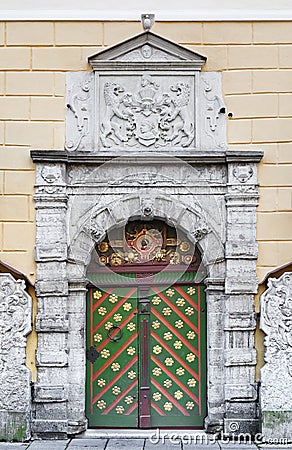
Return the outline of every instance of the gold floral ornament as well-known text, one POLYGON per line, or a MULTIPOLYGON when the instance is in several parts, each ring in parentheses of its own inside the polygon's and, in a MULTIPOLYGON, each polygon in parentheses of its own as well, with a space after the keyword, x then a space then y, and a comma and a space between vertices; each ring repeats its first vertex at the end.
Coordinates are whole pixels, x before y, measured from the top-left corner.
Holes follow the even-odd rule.
POLYGON ((175 265, 180 263, 180 254, 177 252, 172 252, 170 255, 170 264, 175 265))
POLYGON ((166 292, 167 296, 172 297, 173 297, 173 296, 175 293, 176 292, 172 289, 168 289, 166 292))
POLYGON ((111 322, 106 322, 105 327, 106 330, 110 330, 113 326, 113 323, 111 322))
POLYGON ((162 347, 161 347, 158 345, 157 345, 153 347, 153 353, 157 354, 157 355, 161 353, 162 351, 162 347))
POLYGON ((194 309, 192 307, 188 307, 187 309, 186 307, 185 314, 188 316, 190 316, 194 314, 194 309))
POLYGON ((177 320, 175 323, 175 327, 180 329, 184 327, 184 322, 181 320, 177 320))
POLYGON ((167 307, 166 307, 164 308, 163 308, 162 312, 164 316, 169 316, 173 313, 172 312, 171 308, 167 307))
POLYGON ((180 367, 176 369, 176 374, 179 376, 183 376, 185 372, 185 369, 181 367, 180 367))
POLYGON ((178 350, 182 348, 182 344, 183 345, 181 341, 177 340, 178 341, 175 341, 173 345, 174 345, 174 348, 178 350))
POLYGON ((179 400, 183 397, 183 393, 179 390, 174 393, 174 397, 178 400, 179 400))
POLYGON ((97 385, 100 387, 104 387, 106 385, 106 381, 105 380, 101 378, 102 379, 98 379, 97 381, 97 385))
POLYGON ((180 246, 180 250, 183 252, 186 252, 190 250, 190 244, 188 242, 182 241, 184 242, 181 242, 180 246))
POLYGON ((188 379, 187 383, 189 387, 195 387, 196 385, 196 380, 193 378, 189 378, 191 379, 188 379))
POLYGON ((102 358, 107 359, 110 355, 110 351, 107 349, 103 349, 100 353, 100 355, 102 358))
POLYGON ((127 326, 127 330, 133 332, 131 331, 135 331, 136 327, 136 324, 132 322, 130 322, 127 326))
POLYGON ((187 353, 186 360, 189 362, 193 362, 196 358, 196 357, 193 353, 189 353, 188 355, 187 353))
POLYGON ((161 300, 162 299, 158 296, 154 296, 152 299, 152 303, 156 306, 160 304, 161 300))
POLYGON ((117 302, 118 300, 118 296, 115 294, 111 294, 109 297, 109 302, 111 302, 113 304, 117 302))
POLYGON ((116 314, 114 314, 113 318, 115 322, 121 322, 122 320, 122 315, 118 313, 116 314))
POLYGON ((109 248, 109 244, 106 242, 104 241, 98 244, 98 250, 103 253, 107 252, 109 248))
POLYGON ((110 258, 111 264, 114 266, 120 266, 122 264, 122 260, 121 256, 117 253, 113 253, 110 258))
POLYGON ((189 400, 186 404, 186 409, 191 410, 194 408, 194 403, 190 401, 189 400))
POLYGON ((157 367, 155 367, 152 371, 153 375, 155 376, 159 376, 163 373, 162 372, 161 368, 157 367))
POLYGON ((185 300, 182 298, 178 298, 176 301, 177 306, 182 307, 185 305, 185 300))
POLYGON ((164 339, 167 340, 167 341, 172 339, 173 337, 172 333, 168 332, 167 332, 165 333, 164 334, 164 339))
POLYGON ((99 315, 103 316, 107 313, 107 309, 105 307, 102 307, 98 308, 98 311, 99 315))
POLYGON ((172 403, 170 402, 166 402, 164 405, 164 409, 167 411, 171 411, 173 407, 172 403))
POLYGON ((128 355, 132 355, 131 356, 135 354, 136 350, 135 347, 131 346, 132 347, 128 347, 127 350, 128 355))
POLYGON ((169 388, 172 386, 172 381, 169 379, 168 379, 164 381, 164 387, 169 388))
POLYGON ((100 299, 102 296, 102 292, 100 291, 95 291, 93 295, 94 299, 100 299))
POLYGON ((131 303, 128 302, 123 305, 123 309, 128 312, 129 311, 133 308, 132 307, 131 303))
POLYGON ((130 379, 134 379, 136 376, 136 372, 132 370, 128 372, 128 378, 130 379))
POLYGON ((174 364, 174 360, 171 358, 169 357, 164 360, 166 361, 164 361, 166 366, 172 366, 174 364))
POLYGON ((119 395, 121 392, 121 388, 118 386, 114 386, 112 389, 112 393, 115 395, 119 395))
POLYGON ((114 362, 113 364, 112 362, 111 369, 115 372, 120 370, 120 364, 116 362, 114 362))
POLYGON ((190 295, 194 295, 196 293, 196 289, 194 287, 190 287, 187 289, 187 293, 190 295))
POLYGON ((106 407, 106 402, 103 400, 99 400, 97 403, 97 407, 102 410, 103 409, 107 408, 106 407))
POLYGON ((98 343, 102 341, 102 335, 98 333, 94 335, 94 342, 98 343))
POLYGON ((187 337, 190 341, 191 340, 195 339, 196 335, 194 331, 190 331, 187 333, 187 337))
POLYGON ((153 395, 153 399, 156 401, 157 401, 161 400, 161 396, 162 397, 160 393, 159 392, 155 392, 153 395))
POLYGON ((132 396, 129 396, 125 397, 125 403, 128 404, 128 405, 133 403, 133 397, 132 396))
POLYGON ((124 407, 120 405, 119 404, 116 408, 116 413, 119 414, 123 414, 124 410, 124 407))
POLYGON ((156 320, 152 322, 152 326, 154 329, 158 329, 159 328, 161 324, 160 323, 158 320, 156 320))

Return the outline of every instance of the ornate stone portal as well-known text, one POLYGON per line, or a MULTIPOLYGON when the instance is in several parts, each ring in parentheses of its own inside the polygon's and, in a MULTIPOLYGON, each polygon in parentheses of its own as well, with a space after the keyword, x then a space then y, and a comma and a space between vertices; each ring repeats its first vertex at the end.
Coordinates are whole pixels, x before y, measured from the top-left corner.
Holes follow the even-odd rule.
POLYGON ((268 288, 261 297, 261 329, 266 333, 265 344, 266 347, 265 358, 266 365, 261 369, 261 400, 263 435, 266 440, 273 439, 287 439, 291 442, 292 430, 292 401, 291 397, 292 387, 292 272, 286 272, 278 279, 270 278, 268 282, 268 288))
POLYGON ((257 405, 257 388, 254 382, 256 358, 254 346, 255 319, 253 305, 253 295, 257 290, 255 263, 257 256, 255 230, 257 198, 257 164, 263 156, 261 152, 227 150, 225 134, 225 109, 221 92, 220 73, 200 73, 206 58, 147 31, 142 34, 89 58, 93 73, 68 73, 67 84, 66 151, 33 151, 32 156, 37 168, 36 184, 37 236, 36 248, 38 313, 37 320, 38 342, 38 380, 34 387, 34 408, 33 431, 36 436, 75 434, 87 428, 85 413, 85 316, 86 272, 94 246, 103 240, 108 230, 125 225, 129 219, 161 220, 183 231, 200 251, 206 271, 208 374, 208 414, 204 423, 209 431, 223 430, 227 433, 255 432, 258 426, 257 405))

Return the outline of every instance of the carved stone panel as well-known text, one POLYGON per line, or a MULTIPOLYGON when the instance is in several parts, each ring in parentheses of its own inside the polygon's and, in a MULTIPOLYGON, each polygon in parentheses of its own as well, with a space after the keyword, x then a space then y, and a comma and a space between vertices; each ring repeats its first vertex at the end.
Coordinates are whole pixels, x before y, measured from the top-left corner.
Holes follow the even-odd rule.
POLYGON ((292 403, 292 398, 291 394, 292 390, 292 272, 286 272, 278 279, 270 278, 268 282, 268 288, 261 297, 261 329, 266 333, 265 342, 265 365, 261 370, 261 407, 263 414, 263 433, 266 438, 286 438, 291 439, 292 435, 292 423, 291 419, 292 403))
POLYGON ((161 76, 146 73, 142 75, 124 76, 100 76, 97 112, 98 110, 98 131, 101 148, 124 148, 131 149, 143 148, 147 150, 162 149, 166 147, 187 148, 195 146, 194 77, 186 76, 161 76))
POLYGON ((31 330, 32 300, 25 290, 25 286, 24 281, 17 281, 9 274, 1 273, 0 276, 0 380, 0 439, 9 440, 26 440, 30 435, 29 421, 30 403, 30 371, 25 367, 26 351, 26 337, 31 330))
POLYGON ((82 151, 92 148, 93 144, 92 140, 93 118, 93 104, 94 78, 92 73, 69 73, 67 76, 67 96, 66 101, 67 105, 66 122, 66 141, 65 146, 68 152, 72 152, 77 150, 82 151))

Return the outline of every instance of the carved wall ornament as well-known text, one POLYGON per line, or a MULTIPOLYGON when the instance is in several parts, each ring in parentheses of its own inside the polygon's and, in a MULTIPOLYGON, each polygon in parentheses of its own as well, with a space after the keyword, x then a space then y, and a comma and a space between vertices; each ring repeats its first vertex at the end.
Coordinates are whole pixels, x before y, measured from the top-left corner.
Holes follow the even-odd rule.
POLYGON ((268 281, 268 288, 261 297, 261 329, 266 333, 265 342, 265 365, 261 370, 262 393, 261 391, 262 405, 262 409, 271 411, 280 410, 292 410, 292 399, 291 395, 292 389, 292 287, 292 272, 286 272, 279 279, 271 278, 268 281))
POLYGON ((151 75, 145 74, 141 78, 137 93, 126 92, 123 86, 117 82, 105 81, 103 93, 105 108, 100 128, 100 137, 102 145, 106 148, 123 145, 129 147, 134 147, 140 144, 145 147, 163 147, 167 145, 183 147, 188 147, 194 139, 194 122, 191 117, 189 104, 191 88, 188 83, 181 81, 169 86, 168 92, 163 92, 159 83, 157 83, 151 75))
POLYGON ((141 208, 141 213, 142 217, 149 218, 153 218, 154 210, 154 201, 155 199, 148 197, 150 198, 143 198, 143 196, 140 200, 141 208))
POLYGON ((252 167, 244 165, 237 165, 233 170, 233 174, 236 179, 241 183, 246 183, 252 176, 254 172, 252 167))
POLYGON ((200 223, 196 228, 196 229, 191 232, 191 235, 194 237, 195 241, 198 241, 202 239, 209 233, 210 233, 210 229, 207 224, 208 223, 200 223))
POLYGON ((222 120, 225 115, 226 109, 221 95, 219 95, 218 86, 218 79, 213 76, 215 75, 211 73, 209 74, 202 74, 202 82, 203 94, 205 110, 204 115, 205 113, 205 132, 211 139, 217 148, 226 148, 225 125, 225 121, 223 124, 222 120))
POLYGON ((41 171, 41 176, 46 183, 51 184, 55 183, 55 182, 61 178, 61 170, 59 166, 57 165, 52 165, 48 166, 44 166, 41 171))
POLYGON ((72 114, 74 118, 75 125, 74 129, 75 133, 71 132, 71 137, 66 142, 65 148, 69 151, 75 151, 80 145, 82 140, 89 134, 90 130, 89 123, 91 119, 90 115, 90 107, 89 103, 91 95, 91 85, 92 83, 90 78, 86 76, 86 78, 73 85, 72 89, 68 91, 67 100, 67 108, 68 112, 72 114), (74 133, 75 135, 73 138, 74 133))
MULTIPOLYGON (((19 413, 23 413, 23 423, 25 434, 27 434, 29 425, 27 415, 30 409, 30 371, 25 367, 26 353, 26 337, 31 330, 32 304, 32 300, 25 290, 25 284, 23 280, 16 281, 10 274, 1 273, 0 276, 0 410, 8 412, 6 418, 8 427, 14 416, 9 417, 9 412, 19 413)), ((1 431, 4 424, 0 425, 1 431)))
POLYGON ((175 61, 178 59, 172 55, 160 50, 155 48, 148 44, 144 44, 140 48, 127 53, 124 55, 118 57, 119 61, 139 62, 166 61, 175 61))

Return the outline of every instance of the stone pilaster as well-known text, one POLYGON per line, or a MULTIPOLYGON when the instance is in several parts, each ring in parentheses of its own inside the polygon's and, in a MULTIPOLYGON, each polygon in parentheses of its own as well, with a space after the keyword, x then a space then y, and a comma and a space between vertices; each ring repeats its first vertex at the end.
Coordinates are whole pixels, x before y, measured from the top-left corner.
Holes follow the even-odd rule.
POLYGON ((66 265, 67 251, 66 217, 67 201, 65 177, 65 165, 61 163, 37 165, 36 186, 36 192, 35 196, 37 229, 35 258, 37 262, 37 275, 36 292, 38 300, 38 312, 36 321, 38 336, 37 362, 38 370, 38 379, 34 386, 33 393, 34 405, 32 427, 33 433, 37 436, 65 436, 67 432, 67 408, 68 388, 67 381, 68 351, 67 347, 68 337, 68 317, 67 308, 68 286, 66 265))
POLYGON ((254 346, 254 334, 256 325, 254 311, 254 301, 253 296, 257 291, 256 264, 257 254, 256 231, 257 181, 256 165, 253 161, 239 162, 231 157, 228 166, 228 182, 226 198, 227 216, 226 255, 226 262, 227 274, 225 284, 226 299, 224 317, 225 352, 225 410, 224 431, 228 434, 233 433, 237 434, 246 432, 251 433, 256 433, 258 428, 257 407, 257 387, 255 381, 256 352, 254 346))

